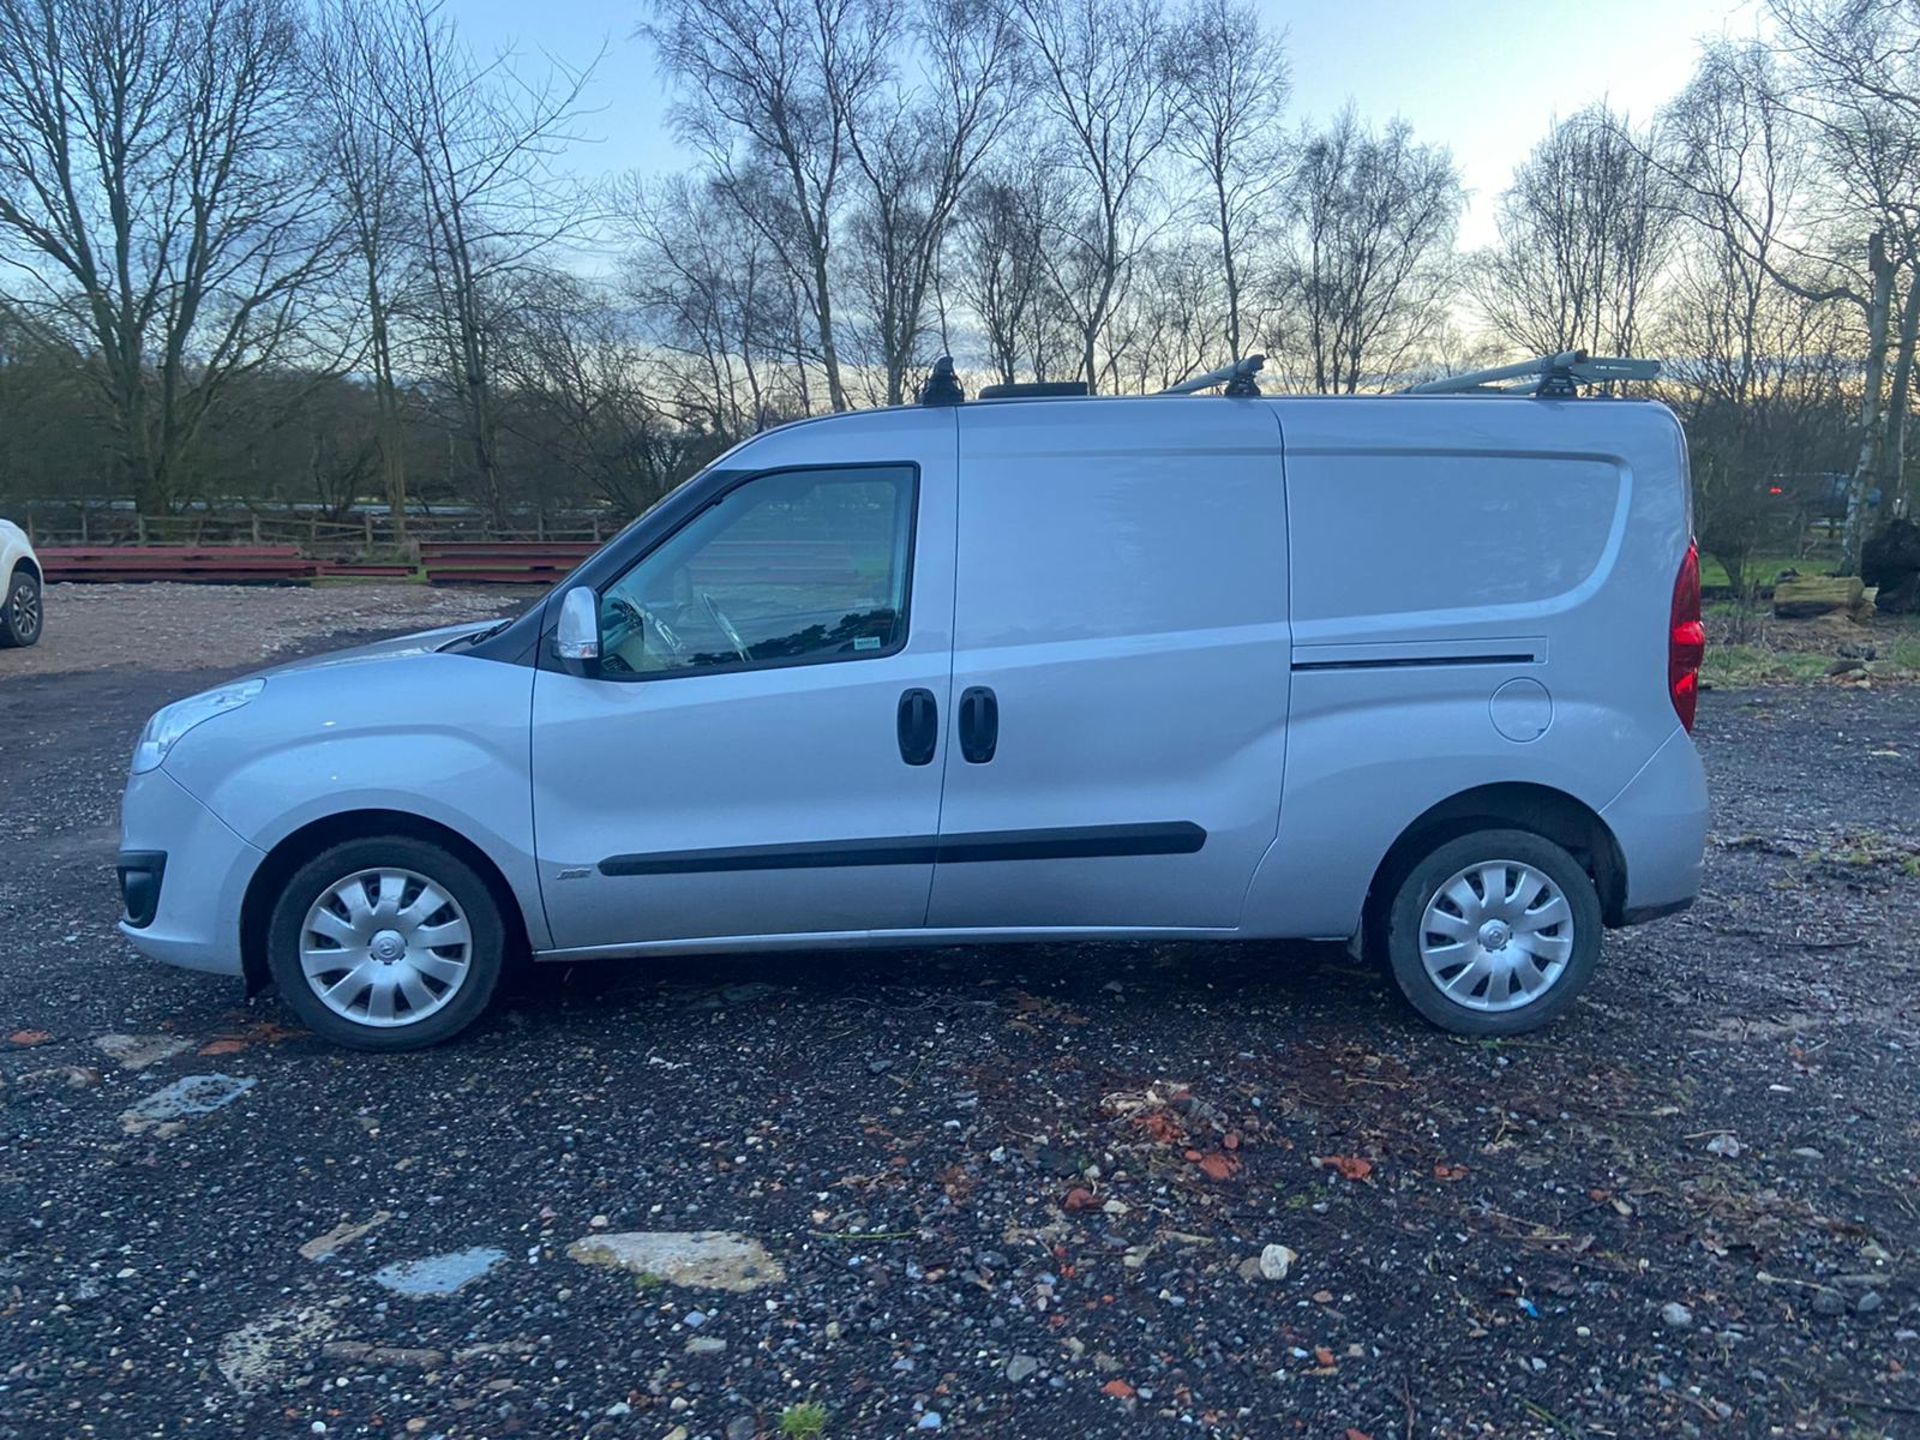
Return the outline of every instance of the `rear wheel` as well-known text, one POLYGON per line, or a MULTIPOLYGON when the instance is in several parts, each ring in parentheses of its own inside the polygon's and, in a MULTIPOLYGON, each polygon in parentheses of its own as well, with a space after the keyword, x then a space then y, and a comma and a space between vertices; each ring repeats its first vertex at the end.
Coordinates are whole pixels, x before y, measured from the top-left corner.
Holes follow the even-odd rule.
POLYGON ((1595 884, 1575 858, 1551 840, 1520 830, 1483 830, 1442 843, 1410 869, 1393 897, 1386 916, 1386 954, 1398 987, 1426 1018, 1454 1033, 1481 1037, 1517 1034, 1547 1025, 1571 1007, 1592 976, 1601 943, 1602 910, 1595 884))
POLYGON ((301 867, 289 880, 275 906, 268 928, 268 965, 288 1004, 316 1034, 353 1049, 392 1051, 420 1048, 445 1040, 470 1024, 484 1010, 503 968, 504 928, 500 910, 487 884, 467 863, 437 844, 406 836, 376 836, 335 845, 301 867))
POLYGON ((40 580, 24 565, 15 568, 8 580, 4 594, 0 594, 0 647, 22 647, 34 645, 41 636, 44 617, 40 580))

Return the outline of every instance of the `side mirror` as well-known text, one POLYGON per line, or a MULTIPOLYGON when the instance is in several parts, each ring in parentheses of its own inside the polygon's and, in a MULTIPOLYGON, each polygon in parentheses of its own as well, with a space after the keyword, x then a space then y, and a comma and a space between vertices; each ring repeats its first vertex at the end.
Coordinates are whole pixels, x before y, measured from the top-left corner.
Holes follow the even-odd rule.
POLYGON ((562 598, 556 636, 556 654, 562 660, 595 664, 601 657, 600 619, 598 598, 592 588, 582 585, 568 590, 562 598))

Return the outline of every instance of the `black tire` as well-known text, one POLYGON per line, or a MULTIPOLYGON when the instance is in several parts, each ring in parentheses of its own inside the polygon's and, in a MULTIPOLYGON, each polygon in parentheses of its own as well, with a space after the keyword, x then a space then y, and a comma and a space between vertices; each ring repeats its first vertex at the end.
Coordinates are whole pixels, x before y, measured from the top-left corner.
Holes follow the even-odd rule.
MULTIPOLYGON (((1460 1035, 1486 1037, 1520 1034, 1551 1024, 1574 1004, 1592 977, 1602 941, 1602 908, 1595 884, 1577 860, 1562 847, 1529 831, 1490 828, 1443 842, 1407 870, 1385 913, 1386 962, 1401 992, 1423 1016, 1441 1028, 1460 1035), (1465 870, 1503 861, 1532 867, 1551 881, 1568 904, 1571 946, 1563 967, 1538 997, 1510 1010, 1488 1010, 1453 998, 1428 971, 1421 952, 1421 927, 1439 892, 1465 870)), ((1467 1000, 1488 999, 1489 978, 1467 1000)), ((1514 959, 1535 966, 1522 946, 1514 959)))
POLYGON ((41 584, 37 576, 24 565, 17 566, 8 578, 5 593, 0 595, 0 648, 25 647, 33 645, 39 640, 44 628, 44 613, 41 584))
POLYGON ((409 836, 385 835, 352 840, 333 846, 302 865, 286 882, 269 919, 267 946, 268 967, 286 1003, 310 1030, 341 1047, 391 1053, 428 1047, 448 1039, 470 1025, 487 1006, 502 972, 506 931, 500 907, 488 885, 469 864, 439 845, 409 836), (339 1014, 316 994, 302 969, 302 929, 312 908, 329 890, 363 871, 384 869, 410 872, 440 888, 462 911, 470 934, 463 950, 467 972, 448 998, 416 1020, 380 1025, 339 1014))

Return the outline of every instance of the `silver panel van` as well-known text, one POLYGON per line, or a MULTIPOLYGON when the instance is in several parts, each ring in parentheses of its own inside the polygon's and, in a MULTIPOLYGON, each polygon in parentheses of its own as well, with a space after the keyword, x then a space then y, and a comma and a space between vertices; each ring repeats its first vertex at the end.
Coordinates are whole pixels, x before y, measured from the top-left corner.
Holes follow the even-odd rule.
POLYGON ((1651 401, 1438 395, 1376 398, 1040 398, 1017 396, 810 419, 756 436, 662 501, 514 622, 429 633, 285 667, 167 706, 141 735, 124 801, 122 933, 151 957, 276 985, 306 1025, 344 1045, 396 1050, 444 1040, 480 1014, 506 961, 1035 939, 1298 937, 1364 943, 1423 1016, 1463 1035, 1506 1035, 1540 1026, 1572 1006, 1600 958, 1603 931, 1681 909, 1699 889, 1708 799, 1691 732, 1702 640, 1685 445, 1673 415, 1651 401))

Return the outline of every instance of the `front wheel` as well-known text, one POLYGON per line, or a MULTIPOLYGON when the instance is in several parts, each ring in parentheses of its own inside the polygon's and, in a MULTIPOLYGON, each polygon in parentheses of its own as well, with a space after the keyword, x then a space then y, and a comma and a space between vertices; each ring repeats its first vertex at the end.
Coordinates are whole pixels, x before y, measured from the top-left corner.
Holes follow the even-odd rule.
POLYGON ((1499 829, 1474 832, 1439 845, 1407 873, 1391 901, 1387 917, 1386 956, 1399 988, 1422 1015, 1452 1033, 1482 1037, 1518 1034, 1546 1025, 1569 1009, 1592 977, 1602 940, 1602 910, 1595 884, 1576 859, 1562 847, 1531 832, 1499 829))
POLYGON ((9 579, 4 594, 0 594, 0 648, 31 646, 39 640, 43 626, 44 612, 40 581, 27 567, 16 567, 9 579))
POLYGON ((377 836, 337 844, 305 864, 289 879, 276 904, 268 928, 268 966, 287 1003, 313 1032, 349 1048, 380 1051, 416 1050, 443 1041, 468 1026, 484 1010, 502 971, 505 932, 500 909, 486 883, 467 863, 437 844, 405 836, 377 836))

